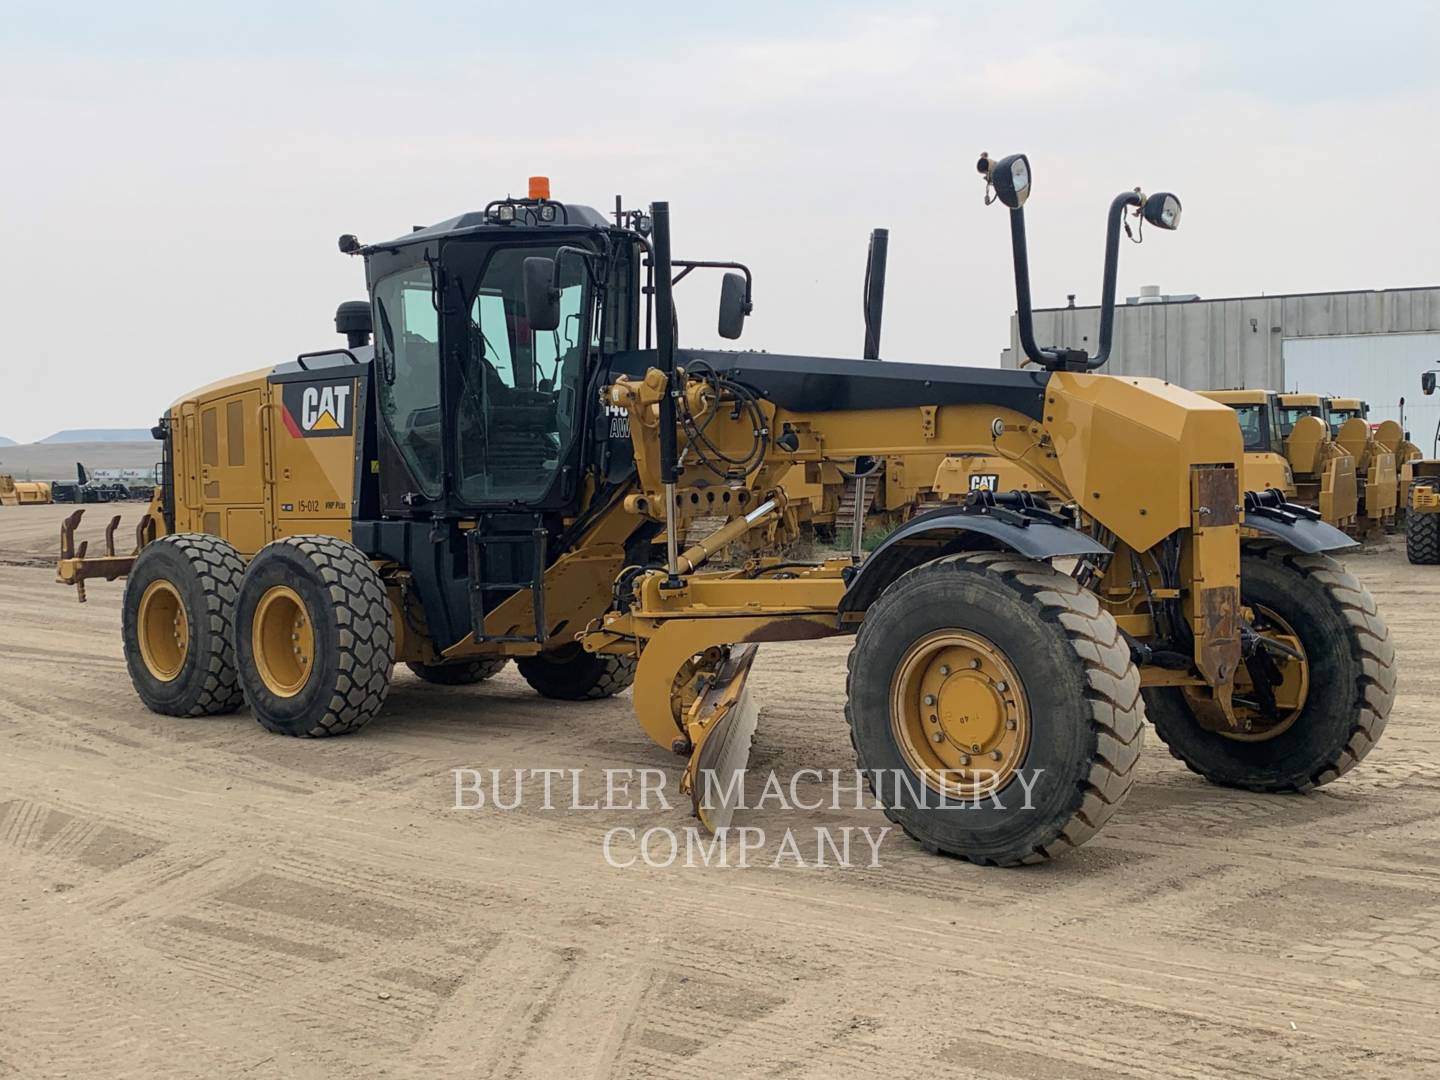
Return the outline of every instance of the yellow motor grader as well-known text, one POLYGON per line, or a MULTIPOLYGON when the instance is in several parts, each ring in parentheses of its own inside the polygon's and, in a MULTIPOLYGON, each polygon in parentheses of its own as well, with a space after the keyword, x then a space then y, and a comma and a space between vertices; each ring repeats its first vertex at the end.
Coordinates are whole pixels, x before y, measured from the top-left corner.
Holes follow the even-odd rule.
POLYGON ((1246 490, 1261 491, 1272 489, 1282 491, 1288 501, 1295 498, 1297 490, 1294 474, 1285 453, 1285 439, 1281 432, 1279 409, 1275 393, 1258 389, 1224 389, 1199 392, 1202 396, 1226 405, 1235 411, 1241 431, 1244 450, 1243 483, 1246 490))
POLYGON ((1350 422, 1357 421, 1365 427, 1367 449, 1374 452, 1367 456, 1367 487, 1373 481, 1377 486, 1383 483, 1386 470, 1383 453, 1392 455, 1396 492, 1394 516, 1403 516, 1414 473, 1414 465, 1425 457, 1420 448, 1410 440, 1404 426, 1404 399, 1399 400, 1401 421, 1388 420, 1372 425, 1369 420, 1369 403, 1357 398, 1326 397, 1325 402, 1326 417, 1334 439, 1340 440, 1342 432, 1347 432, 1346 439, 1358 446, 1361 429, 1350 422))
POLYGON ((129 553, 77 550, 74 518, 63 532, 60 581, 126 576, 122 629, 128 671, 143 702, 160 713, 202 717, 248 706, 268 730, 311 737, 355 731, 379 713, 397 660, 434 683, 478 682, 511 659, 538 693, 563 701, 605 697, 634 684, 634 711, 647 735, 686 760, 682 782, 706 826, 729 824, 757 718, 744 687, 757 647, 843 635, 852 638, 845 715, 860 767, 887 815, 926 848, 987 864, 1031 863, 1085 842, 1131 790, 1146 715, 1174 754, 1212 782, 1262 791, 1306 790, 1347 772, 1381 736, 1394 692, 1393 646, 1371 596, 1328 552, 1353 542, 1277 493, 1243 490, 1241 436, 1230 409, 1157 379, 1106 376, 1121 228, 1173 230, 1181 208, 1174 195, 1126 190, 1108 208, 1098 353, 1039 347, 1034 338, 1023 205, 1031 189, 1026 157, 980 158, 988 198, 1009 208, 1021 340, 1033 368, 1010 370, 680 348, 675 285, 695 270, 722 270, 719 334, 736 339, 753 304, 753 277, 741 264, 673 258, 668 204, 605 214, 551 199, 547 185, 389 241, 339 245, 364 260, 370 297, 336 313, 347 344, 197 390, 174 404, 159 423, 164 480, 129 553), (1026 471, 1040 490, 981 491, 906 521, 874 551, 800 563, 768 552, 795 534, 795 511, 781 481, 797 465, 835 465, 854 475, 884 456, 934 452, 991 455, 1026 471), (722 522, 688 547, 680 539, 702 516, 722 522))
POLYGON ((1397 457, 1392 447, 1403 441, 1403 433, 1396 421, 1385 421, 1383 433, 1373 432, 1363 413, 1358 415, 1339 408, 1337 402, 1349 403, 1351 399, 1324 398, 1322 403, 1333 440, 1355 463, 1357 502, 1357 535, 1376 534, 1394 526, 1399 502, 1397 457))
POLYGON ((1296 487, 1295 502, 1318 510, 1325 522, 1348 531, 1359 531, 1359 489, 1355 457, 1333 440, 1326 420, 1323 401, 1317 394, 1283 393, 1275 396, 1276 409, 1286 458, 1291 468, 1296 487))

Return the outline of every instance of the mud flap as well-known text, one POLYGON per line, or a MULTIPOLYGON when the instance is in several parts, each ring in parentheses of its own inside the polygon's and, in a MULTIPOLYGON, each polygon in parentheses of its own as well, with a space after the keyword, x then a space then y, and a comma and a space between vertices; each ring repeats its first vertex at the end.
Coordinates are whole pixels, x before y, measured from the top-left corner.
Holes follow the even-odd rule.
POLYGON ((721 664, 707 688, 697 698, 687 716, 687 729, 693 748, 681 782, 681 790, 691 795, 694 813, 711 833, 728 827, 735 811, 744 798, 744 776, 758 719, 758 709, 746 685, 758 645, 735 646, 721 664))

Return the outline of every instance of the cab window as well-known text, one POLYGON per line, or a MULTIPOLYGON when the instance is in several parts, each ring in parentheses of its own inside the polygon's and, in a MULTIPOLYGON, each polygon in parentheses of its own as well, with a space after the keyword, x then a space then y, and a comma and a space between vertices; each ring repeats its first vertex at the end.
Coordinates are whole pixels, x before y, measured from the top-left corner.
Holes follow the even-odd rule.
POLYGON ((433 300, 430 272, 426 266, 399 271, 380 280, 375 286, 376 346, 380 377, 377 386, 380 411, 420 490, 429 498, 439 497, 442 471, 441 446, 439 320, 433 300))

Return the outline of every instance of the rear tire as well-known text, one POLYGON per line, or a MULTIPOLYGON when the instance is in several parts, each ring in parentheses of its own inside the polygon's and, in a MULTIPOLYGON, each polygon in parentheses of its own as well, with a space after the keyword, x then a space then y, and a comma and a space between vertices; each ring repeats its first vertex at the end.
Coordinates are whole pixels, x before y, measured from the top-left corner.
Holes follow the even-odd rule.
POLYGON ((1406 553, 1409 563, 1419 565, 1431 565, 1440 564, 1440 513, 1418 513, 1413 510, 1407 510, 1405 518, 1406 553))
POLYGON ((1180 688, 1150 688, 1144 692, 1149 718, 1173 755, 1212 783, 1260 792, 1307 791, 1338 778, 1362 760, 1382 735, 1393 700, 1396 676, 1392 640, 1370 594, 1341 564, 1325 555, 1299 553, 1283 545, 1245 544, 1241 566, 1241 603, 1271 609, 1294 629, 1307 659, 1309 688, 1297 718, 1271 738, 1256 741, 1232 737, 1199 726, 1180 688))
POLYGON ((433 684, 450 686, 471 685, 490 679, 504 669, 508 662, 508 657, 486 658, 438 664, 427 664, 407 662, 406 667, 423 681, 433 684))
POLYGON ((354 732, 375 716, 388 694, 394 645, 391 610, 383 583, 363 552, 349 543, 331 536, 311 535, 279 539, 261 549, 244 574, 237 608, 235 637, 240 679, 257 720, 270 731, 291 736, 320 737, 354 732))
MULTIPOLYGON (((1044 564, 1006 553, 955 555, 915 568, 887 588, 866 614, 849 657, 847 716, 860 768, 884 804, 886 816, 927 849, 994 866, 1037 862, 1085 842, 1100 829, 1129 793, 1142 743, 1144 714, 1137 671, 1114 619, 1072 578, 1044 564), (995 776, 996 791, 939 806, 935 777, 914 766, 925 740, 907 737, 908 698, 915 689, 937 690, 920 700, 919 726, 936 745, 937 760, 975 733, 978 760, 1012 772, 995 776), (953 637, 979 643, 968 662, 964 646, 938 652, 922 680, 906 681, 918 647, 953 637), (1006 703, 987 720, 987 694, 994 689, 1006 703), (1008 669, 1015 674, 1018 689, 996 679, 1008 669), (993 727, 995 750, 985 739, 993 727)), ((975 767, 960 745, 961 779, 975 767)))
POLYGON ((516 666, 520 674, 535 691, 545 698, 569 701, 598 700, 620 693, 633 683, 637 661, 633 657, 588 653, 577 642, 552 652, 516 659, 516 666))
POLYGON ((246 566, 236 549, 221 538, 205 534, 172 534, 157 539, 143 547, 127 578, 122 607, 122 638, 127 667, 136 692, 151 711, 164 715, 193 717, 232 713, 243 704, 232 640, 237 593, 246 566))

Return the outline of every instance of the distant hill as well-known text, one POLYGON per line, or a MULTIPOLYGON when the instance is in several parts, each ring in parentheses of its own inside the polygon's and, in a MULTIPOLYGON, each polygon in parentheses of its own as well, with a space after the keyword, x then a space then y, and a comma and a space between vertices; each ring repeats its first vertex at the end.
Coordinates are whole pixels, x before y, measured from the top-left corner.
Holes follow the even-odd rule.
POLYGON ((69 429, 57 432, 38 441, 43 444, 53 444, 93 442, 109 443, 116 442, 138 442, 150 440, 149 429, 69 429))
POLYGON ((0 436, 0 447, 7 446, 14 446, 18 444, 15 441, 6 437, 0 436))
POLYGON ((0 473, 12 474, 18 480, 72 480, 76 478, 75 462, 82 462, 90 469, 149 469, 160 459, 161 445, 147 436, 144 441, 122 442, 45 443, 11 446, 0 449, 0 473))

